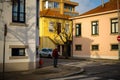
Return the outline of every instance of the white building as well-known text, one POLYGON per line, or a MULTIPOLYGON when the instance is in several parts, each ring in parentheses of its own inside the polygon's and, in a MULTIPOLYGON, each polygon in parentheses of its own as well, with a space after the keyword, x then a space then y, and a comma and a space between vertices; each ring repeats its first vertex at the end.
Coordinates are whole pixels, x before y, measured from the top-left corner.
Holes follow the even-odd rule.
POLYGON ((38 33, 37 23, 37 18, 36 14, 37 10, 37 6, 36 6, 39 0, 18 0, 18 2, 9 2, 12 0, 1 0, 0 3, 0 71, 2 71, 3 67, 2 68, 3 62, 3 58, 4 60, 3 54, 5 54, 5 66, 5 71, 13 71, 35 69, 37 67, 36 64, 37 59, 36 56, 36 49, 39 44, 37 43, 39 42, 38 37, 38 33), (4 33, 4 27, 5 23, 7 26, 7 31, 6 40, 5 49, 5 53, 4 52, 4 33))

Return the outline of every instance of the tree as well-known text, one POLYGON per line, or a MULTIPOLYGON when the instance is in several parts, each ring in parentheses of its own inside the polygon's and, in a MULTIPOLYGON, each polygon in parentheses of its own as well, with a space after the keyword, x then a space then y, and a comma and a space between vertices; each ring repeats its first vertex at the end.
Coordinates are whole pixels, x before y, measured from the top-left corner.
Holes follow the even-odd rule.
MULTIPOLYGON (((60 30, 57 28, 61 26, 56 26, 55 29, 55 33, 56 33, 58 34, 54 35, 54 39, 57 43, 58 41, 58 40, 62 42, 64 44, 63 47, 64 45, 63 57, 64 55, 67 59, 70 55, 70 50, 72 39, 72 27, 70 28, 71 25, 67 24, 64 25, 66 26, 59 28, 62 30, 58 31, 60 30), (55 39, 58 38, 60 39, 55 39)), ((59 43, 56 45, 61 45, 59 43)))

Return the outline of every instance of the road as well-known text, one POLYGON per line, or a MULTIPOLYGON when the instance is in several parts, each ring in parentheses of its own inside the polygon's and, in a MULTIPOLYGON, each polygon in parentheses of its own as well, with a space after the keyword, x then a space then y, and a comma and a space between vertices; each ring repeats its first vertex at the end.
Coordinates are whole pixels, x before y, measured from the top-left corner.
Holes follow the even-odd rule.
MULTIPOLYGON (((49 79, 52 80, 120 80, 120 61, 110 60, 93 60, 95 59, 91 60, 77 60, 63 59, 59 59, 59 64, 62 64, 70 66, 74 66, 83 68, 85 71, 84 73, 72 76, 66 77, 55 79, 49 79)), ((50 63, 46 63, 46 62, 50 61, 49 62, 51 61, 52 63, 52 59, 44 59, 45 63, 45 66, 50 65, 50 63)))
MULTIPOLYGON (((43 62, 43 64, 41 68, 38 68, 34 70, 23 71, 7 72, 5 74, 5 80, 120 80, 120 61, 108 60, 98 60, 92 59, 94 60, 86 59, 76 59, 78 60, 70 59, 59 59, 58 62, 59 63, 58 68, 54 68, 53 65, 53 59, 51 58, 42 58, 43 62), (84 69, 84 72, 80 73, 77 72, 81 72, 82 69, 84 69), (73 73, 77 73, 78 74, 73 74, 73 73)), ((0 73, 0 80, 2 75, 1 74, 3 73, 0 73)))

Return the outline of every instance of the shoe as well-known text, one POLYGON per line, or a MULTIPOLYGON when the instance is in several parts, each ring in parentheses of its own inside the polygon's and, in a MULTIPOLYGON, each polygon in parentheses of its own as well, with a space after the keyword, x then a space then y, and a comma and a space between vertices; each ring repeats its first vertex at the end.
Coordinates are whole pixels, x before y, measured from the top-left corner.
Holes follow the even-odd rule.
POLYGON ((54 68, 57 68, 57 66, 54 66, 54 68))

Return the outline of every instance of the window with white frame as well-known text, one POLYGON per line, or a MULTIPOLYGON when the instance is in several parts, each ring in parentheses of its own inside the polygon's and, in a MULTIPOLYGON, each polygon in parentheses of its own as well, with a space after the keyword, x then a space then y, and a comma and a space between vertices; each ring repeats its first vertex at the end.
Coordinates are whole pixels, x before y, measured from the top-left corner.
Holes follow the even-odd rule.
POLYGON ((45 5, 44 6, 46 9, 51 8, 59 8, 59 3, 57 2, 50 1, 46 1, 45 5))
POLYGON ((91 25, 92 23, 92 35, 98 35, 98 21, 92 21, 91 25))
POLYGON ((115 19, 111 19, 111 34, 118 33, 118 18, 113 18, 115 19))
POLYGON ((75 33, 76 37, 81 36, 81 24, 76 24, 75 26, 76 28, 75 33))

